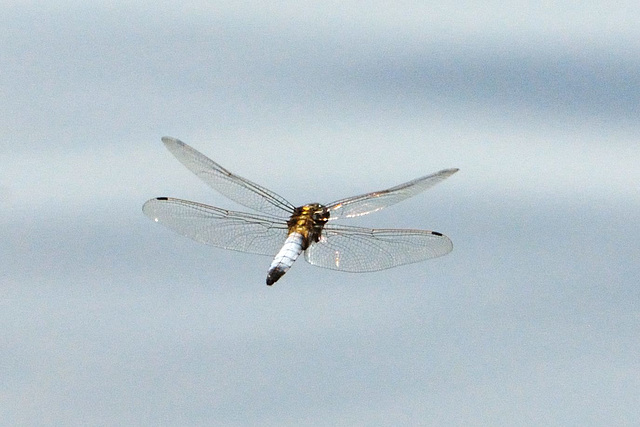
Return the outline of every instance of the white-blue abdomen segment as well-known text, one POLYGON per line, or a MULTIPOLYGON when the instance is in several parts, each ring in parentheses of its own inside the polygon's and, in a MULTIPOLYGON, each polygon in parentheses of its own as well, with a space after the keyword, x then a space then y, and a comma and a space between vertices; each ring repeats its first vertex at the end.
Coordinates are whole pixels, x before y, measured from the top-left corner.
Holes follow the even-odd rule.
POLYGON ((286 272, 293 264, 302 251, 302 245, 303 237, 300 233, 294 232, 289 235, 280 251, 275 257, 270 267, 270 271, 276 268, 282 269, 286 272))
POLYGON ((293 264, 303 250, 302 248, 303 238, 302 234, 293 231, 287 238, 283 246, 274 259, 270 266, 267 278, 267 284, 271 285, 290 269, 293 264))

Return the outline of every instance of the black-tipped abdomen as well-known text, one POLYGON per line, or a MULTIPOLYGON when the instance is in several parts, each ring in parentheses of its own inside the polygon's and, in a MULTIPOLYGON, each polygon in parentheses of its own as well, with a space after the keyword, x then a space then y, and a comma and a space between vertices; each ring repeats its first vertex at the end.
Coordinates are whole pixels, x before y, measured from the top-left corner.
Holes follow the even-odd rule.
POLYGON ((286 272, 286 270, 276 268, 269 270, 269 271, 267 275, 266 284, 269 286, 271 286, 283 276, 286 272))

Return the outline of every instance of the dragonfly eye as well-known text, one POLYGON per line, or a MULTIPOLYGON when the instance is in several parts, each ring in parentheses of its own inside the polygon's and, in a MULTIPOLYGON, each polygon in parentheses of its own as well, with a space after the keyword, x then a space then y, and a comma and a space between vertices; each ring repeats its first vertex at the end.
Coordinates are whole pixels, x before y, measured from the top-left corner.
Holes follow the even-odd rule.
POLYGON ((329 210, 325 207, 323 206, 322 208, 318 210, 313 213, 312 218, 315 222, 327 222, 329 218, 330 214, 329 210))

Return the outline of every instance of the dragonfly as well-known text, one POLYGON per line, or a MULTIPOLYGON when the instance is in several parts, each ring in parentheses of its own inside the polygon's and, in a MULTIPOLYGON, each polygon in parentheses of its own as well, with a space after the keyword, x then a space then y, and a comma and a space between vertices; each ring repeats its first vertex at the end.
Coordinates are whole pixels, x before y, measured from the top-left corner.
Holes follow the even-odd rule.
POLYGON ((347 272, 372 272, 442 256, 452 251, 453 245, 450 239, 440 232, 410 229, 374 229, 334 224, 334 220, 362 216, 382 209, 416 195, 454 174, 458 168, 447 169, 383 190, 341 199, 328 204, 312 203, 296 207, 274 192, 232 173, 190 146, 175 138, 163 137, 162 142, 182 164, 212 188, 233 201, 260 213, 236 212, 191 201, 168 197, 159 197, 148 200, 143 206, 143 213, 151 219, 182 235, 202 243, 226 249, 274 257, 267 274, 266 284, 271 286, 291 268, 295 260, 303 253, 306 261, 315 266, 347 272))

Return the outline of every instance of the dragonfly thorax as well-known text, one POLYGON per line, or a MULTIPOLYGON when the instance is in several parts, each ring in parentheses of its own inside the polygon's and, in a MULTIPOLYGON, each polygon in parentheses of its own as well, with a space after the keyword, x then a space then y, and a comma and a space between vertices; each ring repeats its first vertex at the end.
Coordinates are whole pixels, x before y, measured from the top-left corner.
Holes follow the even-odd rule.
POLYGON ((319 241, 323 228, 330 216, 329 210, 324 206, 317 203, 296 207, 293 213, 287 222, 289 235, 294 232, 303 235, 303 242, 302 249, 306 250, 310 243, 319 241))

